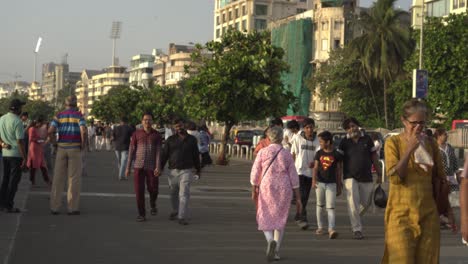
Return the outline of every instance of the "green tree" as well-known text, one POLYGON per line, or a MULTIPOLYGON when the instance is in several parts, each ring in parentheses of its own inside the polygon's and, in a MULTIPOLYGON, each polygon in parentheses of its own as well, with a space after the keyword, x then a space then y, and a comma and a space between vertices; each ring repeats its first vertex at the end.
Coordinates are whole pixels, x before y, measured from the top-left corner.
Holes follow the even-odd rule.
POLYGON ((402 72, 404 62, 412 52, 413 46, 410 35, 409 27, 403 25, 400 19, 406 12, 394 9, 394 4, 396 0, 379 0, 372 5, 368 12, 364 12, 359 18, 356 23, 364 32, 361 36, 351 41, 350 45, 354 50, 363 66, 364 72, 369 80, 373 78, 382 82, 383 86, 383 93, 385 126, 389 128, 388 101, 388 87, 402 72))
POLYGON ((183 96, 182 91, 178 88, 174 86, 168 86, 150 85, 149 88, 140 90, 140 96, 141 100, 138 102, 134 111, 134 116, 141 118, 142 114, 149 111, 154 115, 155 120, 161 124, 166 123, 170 123, 173 119, 177 118, 182 118, 186 117, 184 110, 182 96, 183 96))
POLYGON ((340 106, 340 110, 349 116, 352 116, 362 121, 363 125, 370 127, 380 127, 384 125, 380 114, 380 110, 383 104, 382 99, 382 90, 374 91, 374 88, 381 84, 376 80, 372 78, 368 78, 363 69, 362 64, 355 55, 352 55, 348 46, 343 49, 337 49, 330 52, 330 56, 327 62, 321 64, 314 73, 308 83, 309 88, 319 94, 320 98, 326 100, 331 99, 342 98, 340 106))
POLYGON ((139 123, 142 117, 137 115, 133 112, 136 108, 136 105, 140 102, 141 98, 141 88, 136 89, 132 89, 127 86, 119 86, 113 88, 105 95, 101 97, 93 103, 91 114, 99 119, 109 122, 115 122, 119 121, 121 117, 125 116, 128 117, 131 123, 139 123))
POLYGON ((26 103, 21 110, 24 112, 28 112, 30 120, 34 120, 41 116, 47 119, 45 120, 49 120, 53 117, 54 113, 54 107, 48 102, 43 101, 39 100, 29 100, 27 93, 19 93, 18 91, 14 91, 11 96, 4 98, 0 99, 0 114, 4 114, 9 112, 10 102, 14 99, 18 99, 26 103))
MULTIPOLYGON (((423 66, 429 73, 429 88, 427 101, 431 106, 434 111, 435 116, 443 120, 448 128, 453 119, 468 119, 468 48, 468 15, 466 12, 462 14, 452 14, 445 18, 429 18, 424 27, 423 66)), ((412 61, 408 63, 408 70, 416 68, 417 63, 419 56, 417 50, 412 57, 412 61)), ((415 39, 419 39, 419 31, 415 31, 415 39)))
POLYGON ((298 102, 292 93, 284 89, 281 79, 281 73, 288 70, 288 66, 282 59, 284 52, 281 48, 271 46, 270 32, 254 32, 245 34, 235 30, 231 30, 222 36, 221 42, 212 41, 203 46, 197 45, 197 50, 193 56, 193 60, 202 60, 202 64, 196 63, 191 68, 197 68, 198 73, 185 81, 183 89, 184 93, 184 105, 186 112, 195 118, 223 122, 225 126, 222 139, 223 146, 218 160, 219 164, 225 164, 225 148, 232 126, 243 120, 259 120, 269 116, 281 116, 285 114, 289 105, 298 102), (211 54, 210 58, 203 57, 206 53, 211 54))

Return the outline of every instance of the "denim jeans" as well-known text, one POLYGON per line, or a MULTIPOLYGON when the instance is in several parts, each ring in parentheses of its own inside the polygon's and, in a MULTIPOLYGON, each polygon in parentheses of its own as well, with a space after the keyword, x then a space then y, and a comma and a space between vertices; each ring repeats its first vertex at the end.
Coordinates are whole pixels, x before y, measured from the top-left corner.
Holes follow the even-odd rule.
POLYGON ((123 179, 126 178, 125 173, 126 168, 127 164, 128 156, 128 150, 122 151, 117 151, 116 149, 115 153, 117 160, 117 167, 119 172, 118 175, 119 179, 123 179))
POLYGON ((318 182, 316 192, 317 209, 316 212, 317 218, 318 228, 324 228, 324 215, 326 210, 328 217, 328 230, 330 231, 335 229, 335 212, 336 190, 336 183, 326 183, 318 182))

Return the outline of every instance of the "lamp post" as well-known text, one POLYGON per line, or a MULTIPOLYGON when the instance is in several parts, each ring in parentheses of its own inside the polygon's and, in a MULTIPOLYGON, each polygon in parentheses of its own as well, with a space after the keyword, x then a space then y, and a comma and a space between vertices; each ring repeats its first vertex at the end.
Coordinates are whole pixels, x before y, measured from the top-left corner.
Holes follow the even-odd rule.
POLYGON ((36 80, 36 69, 37 59, 37 55, 39 51, 41 45, 42 39, 42 37, 39 37, 37 42, 36 45, 34 52, 34 68, 33 81, 35 84, 36 80))
POLYGON ((420 42, 419 59, 419 69, 422 69, 423 65, 423 36, 424 18, 425 17, 424 10, 424 0, 420 0, 422 1, 421 10, 421 20, 420 37, 420 42))

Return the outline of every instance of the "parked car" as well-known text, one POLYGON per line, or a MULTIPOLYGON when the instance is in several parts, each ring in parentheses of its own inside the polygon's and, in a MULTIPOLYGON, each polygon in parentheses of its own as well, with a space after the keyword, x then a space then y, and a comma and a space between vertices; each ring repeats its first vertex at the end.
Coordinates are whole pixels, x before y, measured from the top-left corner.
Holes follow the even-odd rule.
POLYGON ((255 131, 251 130, 237 130, 233 138, 234 144, 242 145, 246 145, 251 146, 253 142, 253 138, 256 134, 255 135, 255 131))

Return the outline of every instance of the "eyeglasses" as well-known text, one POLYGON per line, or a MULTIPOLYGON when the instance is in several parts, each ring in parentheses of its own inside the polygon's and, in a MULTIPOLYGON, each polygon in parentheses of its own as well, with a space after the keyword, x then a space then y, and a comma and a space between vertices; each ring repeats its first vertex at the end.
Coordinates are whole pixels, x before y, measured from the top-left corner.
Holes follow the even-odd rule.
POLYGON ((405 118, 408 123, 413 127, 414 127, 418 125, 424 126, 426 125, 426 121, 411 121, 405 118))

